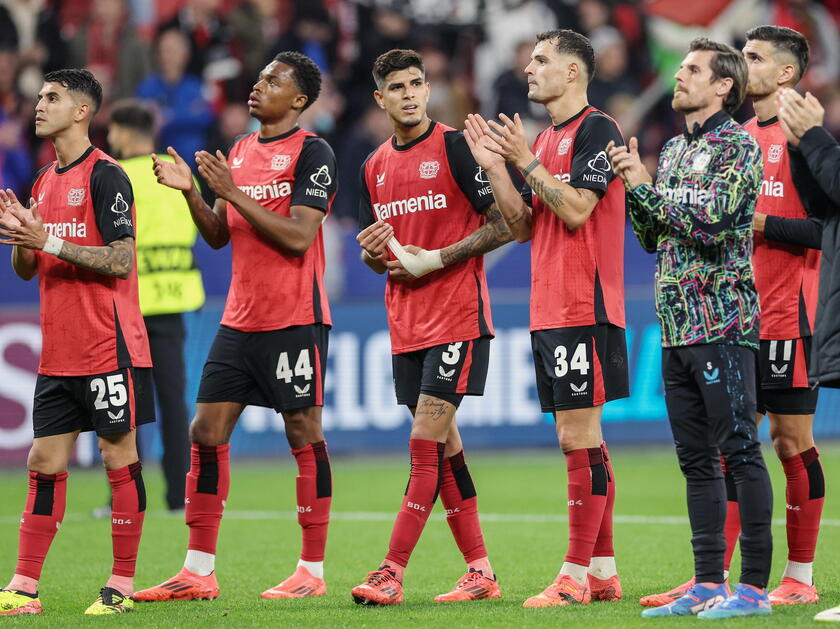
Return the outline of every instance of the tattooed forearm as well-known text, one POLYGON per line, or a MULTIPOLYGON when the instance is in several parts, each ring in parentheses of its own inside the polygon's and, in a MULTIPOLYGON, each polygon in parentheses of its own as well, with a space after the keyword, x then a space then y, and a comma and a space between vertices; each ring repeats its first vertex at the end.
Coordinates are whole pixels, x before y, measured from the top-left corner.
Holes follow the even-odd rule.
POLYGON ((84 268, 106 275, 122 278, 127 278, 132 269, 134 262, 134 238, 127 237, 103 246, 81 246, 65 240, 58 257, 63 260, 84 268))
POLYGON ((553 210, 560 208, 564 203, 564 195, 562 190, 549 186, 539 177, 535 173, 530 173, 526 179, 532 190, 543 202, 553 210))
POLYGON ((441 260, 444 266, 448 266, 475 256, 481 255, 493 250, 514 239, 511 232, 496 205, 492 203, 486 212, 487 222, 474 232, 462 240, 442 249, 441 254, 441 260))

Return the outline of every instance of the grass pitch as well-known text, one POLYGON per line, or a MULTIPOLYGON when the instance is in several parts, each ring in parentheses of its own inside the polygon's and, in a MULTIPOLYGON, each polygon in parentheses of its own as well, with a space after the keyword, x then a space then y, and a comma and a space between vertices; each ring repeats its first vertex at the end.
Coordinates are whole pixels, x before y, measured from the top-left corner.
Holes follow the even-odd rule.
MULTIPOLYGON (((69 482, 67 517, 47 559, 41 585, 41 600, 47 612, 39 616, 0 618, 0 624, 17 627, 136 626, 175 627, 261 627, 273 625, 333 627, 525 627, 552 626, 597 628, 697 625, 698 618, 641 619, 638 597, 682 583, 693 573, 683 483, 672 448, 616 449, 611 453, 617 479, 616 547, 625 600, 573 608, 523 609, 521 601, 548 586, 562 563, 566 544, 566 477, 562 457, 557 451, 469 454, 469 464, 477 487, 486 543, 504 595, 500 600, 452 604, 433 603, 434 595, 449 590, 465 568, 438 505, 406 571, 406 603, 396 608, 366 608, 353 604, 349 593, 382 558, 407 477, 407 457, 333 460, 334 496, 326 565, 328 595, 313 600, 263 601, 258 595, 293 572, 300 544, 294 508, 294 467, 291 457, 275 462, 234 462, 231 491, 221 529, 217 566, 222 595, 215 601, 137 604, 137 612, 119 617, 89 618, 81 614, 107 579, 110 568, 110 526, 107 520, 93 520, 87 514, 106 500, 106 481, 100 470, 72 470, 69 482)), ((836 561, 840 539, 840 489, 832 480, 840 477, 840 444, 821 448, 828 490, 816 565, 816 577, 822 600, 819 604, 776 608, 770 617, 725 621, 726 627, 813 627, 812 616, 819 610, 840 604, 840 564, 836 561)), ((161 475, 150 465, 145 474, 149 499, 136 579, 137 588, 148 587, 174 575, 182 565, 187 535, 182 515, 170 516, 163 507, 161 475)), ((18 518, 26 495, 23 470, 0 473, 0 577, 4 584, 15 567, 18 518)), ((786 557, 784 482, 779 462, 765 450, 775 487, 775 548, 771 586, 778 585, 786 557)), ((737 551, 733 574, 738 574, 737 551)))

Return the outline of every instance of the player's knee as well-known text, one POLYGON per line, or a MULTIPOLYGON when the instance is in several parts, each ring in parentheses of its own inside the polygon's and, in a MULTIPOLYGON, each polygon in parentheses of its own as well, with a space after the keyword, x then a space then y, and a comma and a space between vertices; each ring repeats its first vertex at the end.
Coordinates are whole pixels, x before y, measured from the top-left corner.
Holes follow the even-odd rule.
POLYGON ((810 447, 808 442, 811 440, 798 435, 785 434, 783 431, 779 431, 774 434, 771 430, 771 436, 775 452, 780 460, 787 459, 796 455, 810 447))
POLYGON ((36 442, 32 447, 29 452, 27 460, 27 468, 31 471, 43 474, 55 474, 67 471, 67 462, 59 459, 49 452, 43 449, 38 447, 36 442))
POLYGON ((228 436, 223 429, 223 427, 218 425, 214 422, 208 421, 206 418, 196 417, 190 425, 189 431, 190 441, 196 444, 206 446, 213 446, 222 445, 227 442, 228 436))

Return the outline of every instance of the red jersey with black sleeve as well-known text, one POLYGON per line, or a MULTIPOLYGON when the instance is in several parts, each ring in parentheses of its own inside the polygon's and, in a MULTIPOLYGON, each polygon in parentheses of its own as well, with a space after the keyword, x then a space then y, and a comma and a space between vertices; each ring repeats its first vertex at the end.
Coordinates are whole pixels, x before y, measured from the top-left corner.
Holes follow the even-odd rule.
MULTIPOLYGON (((760 232, 755 232, 754 239, 753 269, 760 302, 760 338, 768 340, 784 340, 811 336, 816 313, 819 271, 821 251, 767 239, 760 232)), ((792 172, 787 142, 778 119, 774 117, 764 122, 754 118, 744 124, 744 128, 758 141, 762 152, 763 178, 755 210, 769 216, 803 219, 808 216, 802 200, 809 192, 796 187, 792 172)))
MULTIPOLYGON (((485 223, 483 212, 494 200, 486 174, 474 160, 462 133, 433 120, 428 130, 420 138, 400 147, 394 138, 384 143, 369 156, 361 168, 360 228, 364 229, 378 220, 386 221, 393 226, 395 238, 403 245, 414 245, 429 250, 440 249, 461 240, 485 223)), ((387 280, 385 296, 393 354, 399 354, 447 343, 459 342, 493 334, 488 292, 482 256, 476 256, 413 280, 387 280)))
MULTIPOLYGON (((232 249, 232 278, 221 324, 243 332, 267 331, 317 323, 332 324, 323 277, 325 264, 322 228, 318 231, 309 249, 301 256, 294 256, 279 244, 265 236, 243 217, 233 205, 227 203, 227 221, 232 249)), ((333 151, 325 141, 312 133, 296 127, 285 134, 270 138, 260 138, 258 132, 251 133, 236 141, 228 157, 234 184, 269 211, 289 217, 292 206, 300 205, 314 208, 328 214, 337 189, 336 162, 333 151)))
POLYGON ((530 327, 531 331, 606 323, 625 328, 623 256, 625 213, 625 192, 622 182, 614 176, 605 149, 610 140, 620 146, 624 144, 620 130, 616 122, 595 107, 588 106, 566 121, 545 130, 535 139, 533 153, 555 178, 573 187, 594 190, 602 195, 587 221, 578 230, 572 230, 526 185, 523 189, 523 198, 532 208, 530 327))
MULTIPOLYGON (((85 269, 41 251, 36 251, 40 296, 40 314, 42 345, 39 374, 53 376, 78 376, 104 373, 127 367, 152 367, 146 330, 139 308, 136 264, 126 280, 85 269)), ((134 201, 130 180, 116 161, 92 145, 79 159, 60 169, 56 161, 42 169, 36 177, 32 191, 47 232, 66 241, 82 246, 104 246, 123 237, 134 237, 134 201)))

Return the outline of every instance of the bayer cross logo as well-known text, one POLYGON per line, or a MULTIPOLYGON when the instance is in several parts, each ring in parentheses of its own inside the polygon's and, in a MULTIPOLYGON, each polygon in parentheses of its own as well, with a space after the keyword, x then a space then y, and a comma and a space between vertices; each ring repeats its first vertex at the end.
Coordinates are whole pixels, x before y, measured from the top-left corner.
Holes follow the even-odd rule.
POLYGON ((80 206, 84 202, 85 196, 85 188, 73 188, 68 191, 67 201, 68 205, 73 206, 80 206))
POLYGON ((270 166, 272 170, 278 171, 282 171, 286 169, 289 165, 291 161, 291 156, 284 154, 277 154, 272 157, 270 166))
POLYGON ((773 144, 768 148, 768 152, 767 159, 769 163, 777 163, 781 160, 783 153, 783 145, 779 144, 773 144))
POLYGON ((558 150, 558 155, 564 155, 568 154, 572 144, 572 138, 565 138, 559 142, 557 152, 558 150))
POLYGON ((439 161, 427 161, 421 163, 419 167, 419 174, 421 178, 426 179, 431 179, 436 177, 438 173, 440 166, 439 161))

